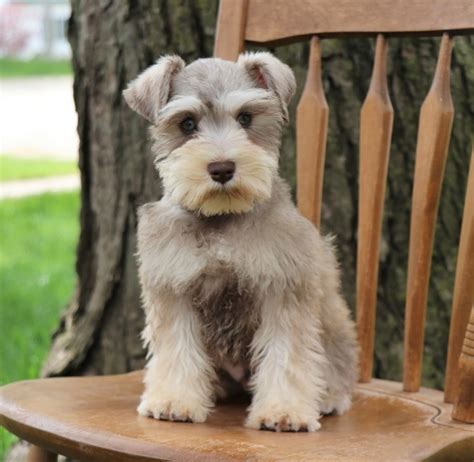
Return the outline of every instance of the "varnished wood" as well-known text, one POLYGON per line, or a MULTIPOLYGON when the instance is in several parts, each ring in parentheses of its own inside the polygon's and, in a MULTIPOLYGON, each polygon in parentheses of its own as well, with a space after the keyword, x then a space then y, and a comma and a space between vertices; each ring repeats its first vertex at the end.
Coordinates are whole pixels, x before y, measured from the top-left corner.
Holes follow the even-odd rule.
MULTIPOLYGON (((472 303, 469 322, 467 326, 462 349, 459 359, 459 389, 452 415, 454 419, 464 422, 474 423, 474 303, 472 303)), ((474 286, 471 293, 474 294, 474 286)))
POLYGON ((438 61, 432 85, 421 109, 418 134, 410 229, 409 257, 405 320, 404 355, 404 367, 403 382, 405 391, 417 391, 420 386, 426 305, 435 225, 441 188, 448 149, 454 113, 450 90, 450 69, 452 45, 452 39, 445 33, 442 38, 438 61))
POLYGON ((284 434, 245 429, 243 425, 246 413, 247 400, 219 405, 206 424, 192 424, 164 422, 138 416, 136 408, 142 388, 142 373, 133 373, 128 375, 46 379, 12 384, 0 389, 0 423, 23 438, 67 456, 90 461, 148 461, 164 459, 168 460, 223 461, 252 460, 316 460, 318 454, 323 454, 326 460, 418 460, 435 455, 444 448, 452 446, 458 451, 474 450, 474 426, 454 422, 450 416, 452 406, 443 402, 442 392, 424 389, 407 397, 396 383, 377 380, 357 387, 353 408, 346 415, 323 417, 321 431, 314 434, 284 434))
POLYGON ((393 123, 393 110, 387 86, 387 44, 382 34, 377 37, 373 71, 368 94, 362 107, 360 126, 358 239, 357 266, 357 326, 360 349, 359 372, 361 382, 368 382, 372 376, 375 324, 376 301, 379 261, 379 249, 388 163, 393 123))
POLYGON ((29 448, 27 459, 26 458, 26 462, 57 462, 57 454, 54 453, 37 446, 33 445, 29 448))
POLYGON ((297 110, 296 138, 297 144, 297 204, 301 213, 319 228, 320 222, 324 167, 329 111, 328 105, 324 93, 321 69, 321 51, 318 37, 312 37, 310 46, 309 64, 306 83, 297 110))
MULTIPOLYGON (((472 292, 474 285, 474 145, 471 154, 471 162, 466 193, 460 242, 458 253, 455 284, 452 307, 445 384, 445 401, 453 403, 458 393, 459 377, 459 369, 458 364, 463 342, 463 337, 462 333, 466 332, 473 297, 472 292)), ((466 337, 474 341, 474 330, 473 333, 467 332, 466 337)))
POLYGON ((244 39, 247 16, 248 0, 221 0, 219 7, 214 50, 214 56, 220 58, 228 60, 235 61, 240 53, 244 50, 244 39))
POLYGON ((304 40, 314 35, 323 36, 344 36, 350 34, 362 35, 366 34, 373 35, 378 33, 407 35, 411 33, 440 34, 446 31, 458 32, 474 32, 474 2, 470 0, 319 0, 272 0, 270 7, 267 0, 250 0, 248 18, 245 35, 246 41, 262 44, 278 44, 304 40))

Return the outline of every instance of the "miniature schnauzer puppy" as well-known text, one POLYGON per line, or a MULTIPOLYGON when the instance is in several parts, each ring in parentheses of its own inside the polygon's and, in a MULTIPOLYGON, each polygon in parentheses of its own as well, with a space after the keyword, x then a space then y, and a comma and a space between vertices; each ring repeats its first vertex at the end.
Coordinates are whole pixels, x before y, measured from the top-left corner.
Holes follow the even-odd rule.
POLYGON ((152 148, 164 189, 162 200, 142 206, 139 211, 138 240, 139 270, 146 321, 143 337, 149 352, 144 391, 138 411, 141 415, 172 421, 205 422, 215 401, 238 384, 253 394, 246 425, 251 428, 279 431, 315 431, 320 428, 319 415, 334 412, 340 414, 349 409, 357 371, 357 344, 354 326, 347 307, 340 293, 338 267, 330 240, 321 237, 317 229, 297 211, 291 200, 289 188, 277 172, 282 127, 288 120, 288 104, 296 88, 293 72, 270 53, 243 53, 236 63, 219 59, 200 59, 187 66, 178 56, 165 56, 135 79, 123 93, 130 107, 151 122, 152 148))

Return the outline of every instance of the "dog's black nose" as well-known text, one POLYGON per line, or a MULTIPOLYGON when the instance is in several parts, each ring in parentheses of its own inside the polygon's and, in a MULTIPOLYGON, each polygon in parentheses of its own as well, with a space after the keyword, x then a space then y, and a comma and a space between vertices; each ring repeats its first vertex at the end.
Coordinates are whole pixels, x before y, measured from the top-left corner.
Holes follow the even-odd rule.
POLYGON ((207 169, 212 179, 217 182, 224 184, 232 179, 235 171, 235 162, 231 161, 218 161, 209 163, 207 169))

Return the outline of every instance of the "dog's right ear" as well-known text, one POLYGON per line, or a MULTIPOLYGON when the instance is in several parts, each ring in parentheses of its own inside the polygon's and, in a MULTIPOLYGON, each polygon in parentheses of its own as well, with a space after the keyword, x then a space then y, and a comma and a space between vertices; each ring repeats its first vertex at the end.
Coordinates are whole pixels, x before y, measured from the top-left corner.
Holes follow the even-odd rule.
POLYGON ((152 66, 147 69, 134 80, 130 82, 126 90, 123 91, 123 95, 130 108, 138 113, 152 123, 156 122, 157 116, 160 109, 168 102, 170 94, 172 80, 185 66, 184 62, 179 56, 173 55, 169 55, 161 58, 152 66))
POLYGON ((290 67, 285 64, 268 52, 247 52, 239 56, 237 63, 244 67, 245 69, 258 86, 272 91, 277 95, 281 102, 284 121, 288 123, 288 105, 296 89, 296 82, 294 74, 290 67))

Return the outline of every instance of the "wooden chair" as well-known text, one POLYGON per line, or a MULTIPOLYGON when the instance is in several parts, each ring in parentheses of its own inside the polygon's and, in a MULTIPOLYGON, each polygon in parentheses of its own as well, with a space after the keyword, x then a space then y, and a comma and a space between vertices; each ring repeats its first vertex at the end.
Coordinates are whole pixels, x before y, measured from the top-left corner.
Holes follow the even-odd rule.
POLYGON ((474 459, 474 406, 474 160, 471 161, 454 290, 445 393, 420 387, 424 324, 434 225, 453 118, 449 84, 452 35, 474 31, 474 2, 470 0, 319 0, 315 1, 295 0, 221 0, 215 51, 217 57, 234 60, 243 49, 245 42, 274 45, 299 40, 311 40, 308 77, 297 113, 297 144, 298 204, 302 213, 318 226, 320 213, 328 113, 321 80, 320 39, 329 36, 365 35, 376 36, 375 60, 369 91, 361 111, 360 134, 360 173, 357 284, 357 321, 360 344, 360 381, 355 394, 353 408, 345 416, 324 416, 322 430, 314 434, 278 434, 248 430, 243 427, 246 402, 221 403, 206 423, 192 425, 157 421, 138 416, 135 410, 142 389, 140 372, 115 376, 42 379, 7 385, 0 390, 0 422, 10 431, 33 444, 29 461, 53 461, 58 453, 82 460, 108 461, 195 460, 394 460, 465 461, 474 459), (387 35, 442 35, 439 58, 432 86, 421 108, 412 206, 405 330, 404 384, 372 379, 377 278, 382 214, 393 117, 386 81, 387 35))

